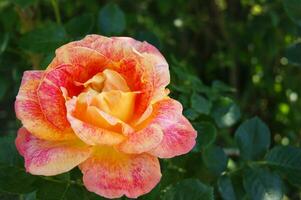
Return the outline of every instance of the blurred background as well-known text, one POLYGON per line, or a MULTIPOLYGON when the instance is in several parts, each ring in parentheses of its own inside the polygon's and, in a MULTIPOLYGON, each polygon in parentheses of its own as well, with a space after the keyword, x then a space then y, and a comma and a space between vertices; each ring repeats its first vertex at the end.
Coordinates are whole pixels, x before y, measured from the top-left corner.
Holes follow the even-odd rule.
MULTIPOLYGON (((196 178, 214 189, 215 200, 224 198, 217 182, 219 175, 224 171, 236 169, 240 166, 239 154, 234 137, 235 131, 241 122, 253 116, 259 116, 270 128, 272 146, 281 145, 300 146, 301 130, 301 103, 300 98, 301 86, 300 82, 301 72, 301 41, 300 37, 301 1, 263 0, 143 0, 139 1, 127 0, 102 1, 96 0, 48 0, 0 0, 0 138, 2 146, 0 153, 3 157, 10 151, 14 151, 13 142, 17 129, 21 126, 14 113, 14 102, 24 70, 45 69, 52 59, 56 48, 70 41, 81 39, 88 34, 99 34, 107 36, 128 36, 143 41, 147 41, 157 47, 166 58, 170 66, 172 81, 169 87, 172 96, 180 101, 184 106, 184 113, 201 135, 196 146, 190 154, 162 162, 163 178, 159 186, 146 199, 160 199, 168 186, 186 178, 196 178), (215 145, 214 150, 205 150, 206 146, 215 145), (219 166, 212 166, 212 162, 220 164, 219 166)), ((0 199, 47 199, 39 197, 35 189, 31 189, 20 192, 2 188, 0 179, 0 199)), ((285 195, 282 199, 300 199, 300 193, 297 188, 288 184, 283 189, 285 195)), ((0 158, 0 163, 9 160, 11 165, 22 165, 22 161, 0 158)), ((236 193, 236 199, 247 199, 243 188, 236 193)), ((75 170, 68 175, 68 180, 73 180, 79 172, 75 170)), ((89 195, 78 199, 98 199, 89 195)), ((21 187, 15 181, 11 187, 21 187)), ((237 188, 242 186, 238 180, 237 188)), ((57 178, 65 180, 66 176, 57 178)), ((68 199, 67 197, 53 199, 68 199)), ((168 200, 173 197, 163 197, 168 200)))

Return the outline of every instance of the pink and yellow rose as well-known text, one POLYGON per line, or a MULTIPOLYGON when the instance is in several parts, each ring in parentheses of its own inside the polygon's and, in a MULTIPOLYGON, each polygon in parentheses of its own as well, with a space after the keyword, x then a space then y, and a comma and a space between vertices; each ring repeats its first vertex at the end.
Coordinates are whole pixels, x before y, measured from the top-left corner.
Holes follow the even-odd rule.
POLYGON ((17 116, 22 122, 23 126, 18 132, 16 143, 19 153, 24 157, 26 170, 31 174, 49 176, 67 172, 78 165, 83 174, 83 182, 88 190, 108 198, 116 198, 125 195, 131 198, 135 198, 148 192, 160 181, 161 175, 158 158, 169 158, 189 152, 195 144, 196 132, 188 121, 182 114, 182 105, 169 97, 166 87, 170 80, 168 65, 165 59, 156 48, 147 43, 124 37, 105 37, 97 35, 89 35, 82 40, 69 43, 56 50, 56 56, 45 70, 34 70, 24 72, 19 92, 16 98, 15 107, 17 116))

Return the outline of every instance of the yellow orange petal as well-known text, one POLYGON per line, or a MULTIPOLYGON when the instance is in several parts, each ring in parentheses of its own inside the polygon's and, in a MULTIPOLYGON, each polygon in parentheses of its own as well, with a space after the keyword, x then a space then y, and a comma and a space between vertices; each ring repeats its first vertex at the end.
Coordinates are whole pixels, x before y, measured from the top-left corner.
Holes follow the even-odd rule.
POLYGON ((115 117, 121 120, 122 121, 126 122, 130 120, 134 111, 135 99, 136 93, 132 92, 123 92, 119 90, 113 90, 106 92, 102 92, 94 97, 92 101, 91 102, 91 106, 95 106, 99 109, 105 112, 110 115, 115 117))
POLYGON ((24 158, 26 171, 32 174, 48 176, 55 175, 66 172, 70 170, 78 165, 84 161, 89 157, 91 153, 91 149, 78 140, 66 141, 52 141, 42 140, 37 138, 32 135, 24 128, 20 128, 15 142, 17 148, 20 153, 24 158))
POLYGON ((103 74, 105 78, 104 86, 103 91, 105 92, 113 90, 118 90, 124 92, 129 92, 130 90, 124 78, 118 73, 112 70, 107 69, 103 71, 103 74))
POLYGON ((23 126, 27 129, 34 135, 39 138, 49 140, 65 140, 72 139, 76 138, 76 137, 71 129, 67 129, 61 130, 51 124, 45 117, 41 109, 37 94, 37 89, 44 74, 44 71, 26 71, 23 76, 21 85, 15 103, 15 109, 17 117, 22 121, 23 126))
POLYGON ((135 198, 148 192, 155 187, 160 180, 161 176, 159 162, 157 158, 147 154, 129 155, 116 151, 115 148, 102 146, 97 151, 95 155, 80 165, 80 168, 83 174, 83 181, 86 188, 90 191, 107 198, 117 198, 125 195, 130 198, 135 198))
POLYGON ((107 130, 103 128, 95 126, 89 123, 87 123, 77 118, 73 115, 74 110, 75 112, 76 102, 76 98, 74 98, 66 102, 67 112, 67 117, 76 135, 83 141, 88 144, 93 145, 101 145, 99 144, 113 145, 118 144, 124 140, 125 138, 122 134, 107 130))
POLYGON ((96 106, 92 105, 92 102, 94 98, 94 97, 99 94, 93 90, 91 91, 85 92, 80 94, 76 99, 75 107, 73 113, 74 116, 82 121, 101 128, 120 133, 127 135, 133 131, 132 127, 128 124, 117 118, 107 113, 100 109, 96 106))

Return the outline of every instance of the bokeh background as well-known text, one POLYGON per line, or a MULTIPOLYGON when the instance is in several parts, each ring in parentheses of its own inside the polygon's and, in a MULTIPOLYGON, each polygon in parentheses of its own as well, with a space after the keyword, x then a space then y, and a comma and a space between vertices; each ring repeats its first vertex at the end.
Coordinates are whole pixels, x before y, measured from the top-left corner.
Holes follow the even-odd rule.
POLYGON ((199 135, 197 144, 191 153, 173 159, 161 161, 162 172, 163 176, 160 184, 149 194, 140 198, 149 200, 166 199, 221 199, 230 200, 253 199, 282 199, 289 200, 300 199, 301 172, 301 154, 299 149, 301 136, 301 67, 301 0, 143 0, 139 1, 129 0, 102 1, 98 0, 0 0, 0 199, 17 199, 21 200, 46 199, 103 199, 86 191, 81 185, 80 172, 76 169, 69 173, 50 178, 30 176, 24 172, 22 158, 16 154, 13 141, 20 124, 14 113, 14 102, 24 70, 45 69, 53 57, 55 49, 65 43, 83 38, 87 34, 99 34, 107 36, 128 36, 143 41, 147 41, 157 47, 166 58, 170 66, 172 81, 169 87, 172 96, 180 101, 184 107, 184 113, 198 131, 199 135), (246 162, 240 151, 241 146, 235 136, 240 124, 255 115, 252 132, 258 132, 249 145, 260 148, 262 126, 268 126, 271 134, 268 147, 283 146, 295 146, 293 153, 299 157, 282 161, 288 163, 293 160, 294 171, 277 175, 267 166, 262 166, 263 171, 269 169, 268 173, 257 172, 257 178, 263 178, 265 183, 274 183, 269 187, 247 178, 245 170, 265 164, 264 155, 254 158, 255 162, 246 162), (271 198, 259 194, 273 194, 271 198), (300 180, 290 180, 292 176, 300 180))

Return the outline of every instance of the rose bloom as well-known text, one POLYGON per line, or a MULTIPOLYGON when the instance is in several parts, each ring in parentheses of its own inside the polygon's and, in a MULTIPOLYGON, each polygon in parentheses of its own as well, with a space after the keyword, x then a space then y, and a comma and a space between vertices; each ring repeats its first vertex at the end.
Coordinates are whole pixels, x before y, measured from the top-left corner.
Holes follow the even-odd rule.
POLYGON ((166 87, 170 81, 169 71, 167 62, 157 49, 146 42, 141 42, 125 37, 107 37, 96 35, 88 35, 82 40, 69 43, 56 50, 56 56, 45 70, 33 70, 24 72, 19 92, 16 98, 15 107, 17 117, 22 121, 23 127, 19 129, 15 143, 19 152, 24 158, 26 171, 32 174, 48 176, 60 174, 68 171, 78 165, 83 174, 83 183, 88 190, 102 196, 109 198, 117 198, 125 195, 130 198, 136 198, 152 190, 160 180, 161 174, 158 158, 169 158, 189 152, 195 144, 196 132, 189 122, 182 114, 182 105, 169 97, 166 87))

